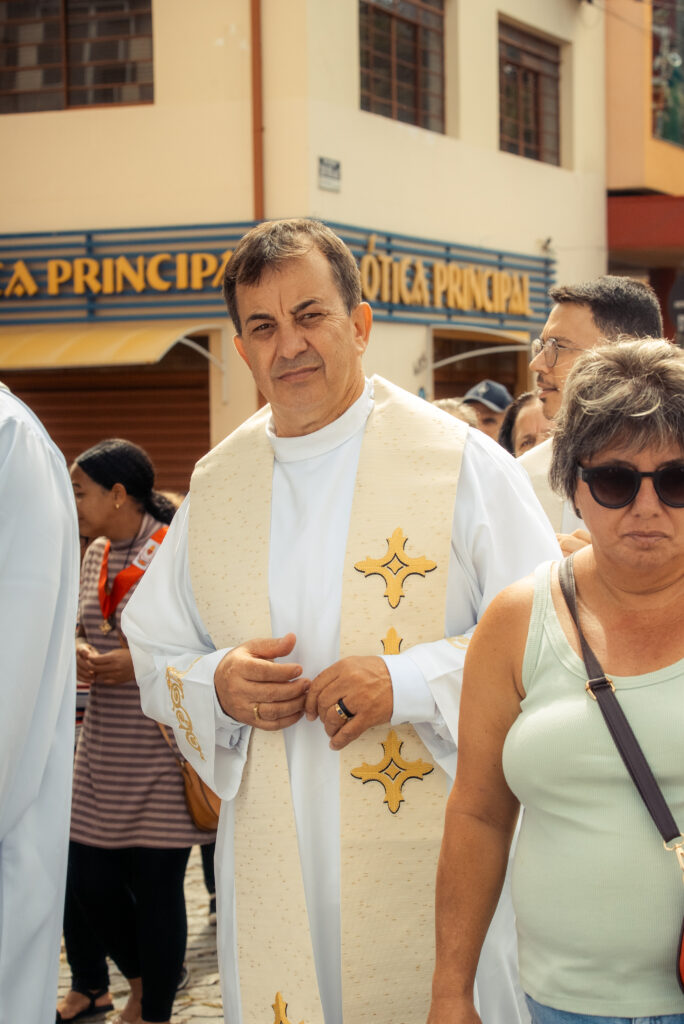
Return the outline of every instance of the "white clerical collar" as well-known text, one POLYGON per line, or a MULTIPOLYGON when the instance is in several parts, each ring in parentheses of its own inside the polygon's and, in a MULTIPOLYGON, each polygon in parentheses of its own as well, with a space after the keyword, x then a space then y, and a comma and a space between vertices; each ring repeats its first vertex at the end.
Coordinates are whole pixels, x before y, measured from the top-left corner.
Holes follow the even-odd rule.
POLYGON ((273 448, 276 460, 282 462, 294 462, 312 458, 325 454, 340 446, 363 428, 373 407, 373 389, 372 382, 366 378, 364 392, 340 417, 317 431, 296 437, 283 437, 276 435, 272 417, 268 420, 267 435, 273 448))

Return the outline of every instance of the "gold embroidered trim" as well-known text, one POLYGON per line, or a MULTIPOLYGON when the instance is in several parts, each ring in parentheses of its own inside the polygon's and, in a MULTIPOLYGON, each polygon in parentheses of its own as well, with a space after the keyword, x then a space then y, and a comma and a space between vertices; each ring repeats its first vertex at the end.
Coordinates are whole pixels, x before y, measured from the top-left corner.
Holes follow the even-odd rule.
MULTIPOLYGON (((290 1022, 286 1015, 287 1005, 281 993, 277 992, 275 997, 275 1001, 272 1005, 275 1015, 273 1024, 290 1024, 290 1022)), ((303 1020, 300 1024, 304 1024, 303 1020)))
POLYGON ((375 765, 369 765, 365 762, 358 768, 352 770, 350 774, 364 783, 371 781, 379 781, 385 789, 385 797, 383 802, 387 804, 391 813, 396 813, 404 799, 401 789, 408 779, 413 778, 421 781, 428 774, 434 770, 434 766, 420 759, 412 762, 406 761, 400 754, 403 744, 394 730, 390 730, 386 740, 382 744, 385 754, 384 758, 375 765))
POLYGON ((454 647, 461 650, 466 650, 469 643, 470 637, 465 635, 460 635, 455 637, 447 637, 447 642, 454 647))
POLYGON ((376 574, 383 577, 386 583, 385 595, 391 607, 396 608, 404 595, 403 584, 408 576, 416 574, 423 576, 437 567, 437 563, 431 561, 423 556, 411 558, 404 553, 404 547, 408 539, 403 533, 402 529, 398 526, 387 541, 388 547, 386 555, 377 559, 369 557, 355 564, 354 568, 367 576, 376 574))
POLYGON ((385 637, 382 641, 383 653, 387 655, 399 654, 403 638, 399 637, 394 627, 390 627, 385 637))
POLYGON ((185 733, 188 744, 199 753, 201 759, 205 760, 200 744, 193 730, 193 725, 190 716, 182 704, 184 698, 183 679, 193 666, 200 659, 198 658, 182 673, 171 665, 166 670, 166 680, 171 698, 172 704, 180 729, 185 733))

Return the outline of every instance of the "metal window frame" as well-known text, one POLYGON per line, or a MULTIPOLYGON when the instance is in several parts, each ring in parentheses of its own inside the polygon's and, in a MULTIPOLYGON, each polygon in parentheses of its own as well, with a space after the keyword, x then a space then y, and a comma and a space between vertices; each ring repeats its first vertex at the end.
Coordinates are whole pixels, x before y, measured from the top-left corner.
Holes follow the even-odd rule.
POLYGON ((412 120, 405 122, 431 130, 445 131, 445 112, 444 91, 445 81, 444 58, 444 6, 442 0, 438 0, 439 7, 427 0, 411 0, 410 6, 426 12, 440 19, 441 29, 424 25, 420 18, 410 15, 400 0, 394 0, 393 5, 377 0, 360 0, 360 11, 365 4, 369 17, 369 26, 365 39, 360 37, 360 72, 368 75, 368 89, 361 88, 362 107, 365 100, 369 106, 362 108, 374 113, 373 104, 390 104, 390 119, 404 121, 399 115, 401 111, 408 112, 412 120), (370 19, 374 11, 388 18, 390 43, 389 52, 390 69, 389 74, 390 96, 389 100, 378 95, 373 88, 373 78, 378 76, 372 65, 372 56, 379 53, 373 46, 373 31, 370 19), (423 52, 439 52, 424 43, 424 35, 427 31, 439 34, 441 42, 441 68, 439 72, 429 70, 430 74, 441 78, 441 88, 440 92, 424 89, 422 82, 423 67, 421 61, 423 52), (397 58, 397 27, 400 22, 411 26, 415 31, 415 62, 410 65, 397 58), (409 106, 398 100, 398 88, 401 84, 398 79, 397 70, 400 64, 412 68, 415 92, 415 105, 409 106), (438 115, 426 109, 423 101, 426 96, 438 96, 440 100, 438 115), (439 123, 439 129, 431 126, 436 119, 439 123), (365 55, 369 59, 364 63, 365 55))
MULTIPOLYGON (((80 92, 91 89, 107 90, 111 93, 125 85, 131 85, 128 81, 98 84, 94 86, 71 86, 69 80, 71 67, 94 67, 118 63, 110 61, 69 61, 69 28, 72 20, 82 23, 93 23, 99 17, 94 0, 93 13, 79 12, 70 16, 68 8, 69 0, 60 0, 59 12, 41 18, 13 19, 9 23, 18 24, 54 22, 60 25, 60 38, 51 41, 53 45, 61 47, 61 60, 55 63, 20 66, 6 65, 2 71, 34 70, 41 71, 58 67, 61 71, 61 85, 29 89, 1 89, 0 95, 9 96, 59 94, 61 101, 58 107, 38 107, 35 113, 58 109, 75 109, 85 107, 149 104, 152 100, 140 100, 126 103, 116 100, 94 103, 74 102, 70 95, 75 91, 80 92)), ((118 13, 123 17, 147 15, 152 19, 152 0, 148 0, 148 7, 118 13)), ((152 32, 139 35, 113 36, 103 37, 101 41, 116 39, 129 41, 135 38, 153 38, 152 32)), ((154 64, 153 52, 150 60, 120 62, 122 69, 127 65, 154 64)), ((154 88, 154 76, 152 82, 136 83, 154 88)), ((78 44, 84 41, 76 40, 78 44)))

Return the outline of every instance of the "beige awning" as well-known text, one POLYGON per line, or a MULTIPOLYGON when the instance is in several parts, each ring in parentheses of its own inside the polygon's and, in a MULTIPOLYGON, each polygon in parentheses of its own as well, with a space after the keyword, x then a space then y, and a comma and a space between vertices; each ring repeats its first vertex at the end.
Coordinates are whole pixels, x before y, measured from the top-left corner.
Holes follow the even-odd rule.
POLYGON ((221 328, 221 324, 182 320, 155 322, 128 321, 81 324, 55 324, 16 326, 0 326, 0 370, 20 370, 149 364, 157 363, 177 342, 183 342, 187 336, 221 328))

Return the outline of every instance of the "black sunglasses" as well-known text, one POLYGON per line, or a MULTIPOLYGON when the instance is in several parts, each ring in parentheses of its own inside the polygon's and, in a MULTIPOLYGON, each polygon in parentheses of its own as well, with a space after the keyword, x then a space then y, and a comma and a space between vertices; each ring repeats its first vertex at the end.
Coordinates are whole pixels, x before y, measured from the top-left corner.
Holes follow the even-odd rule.
POLYGON ((587 468, 578 466, 578 475, 588 486, 594 500, 603 507, 617 509, 629 505, 636 497, 644 477, 651 477, 657 497, 666 505, 677 508, 684 507, 684 463, 669 466, 650 472, 643 472, 627 467, 610 465, 587 468))

